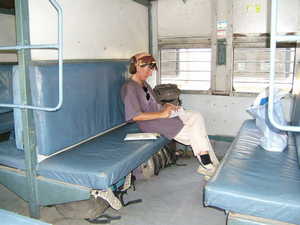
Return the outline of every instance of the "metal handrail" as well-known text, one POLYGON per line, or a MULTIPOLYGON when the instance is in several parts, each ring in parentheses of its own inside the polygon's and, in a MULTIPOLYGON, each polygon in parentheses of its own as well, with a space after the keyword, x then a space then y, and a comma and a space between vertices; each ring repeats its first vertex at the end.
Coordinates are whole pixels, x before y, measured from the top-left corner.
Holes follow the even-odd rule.
POLYGON ((271 48, 270 55, 270 73, 269 92, 269 96, 268 113, 269 119, 271 124, 275 127, 281 130, 287 131, 300 132, 300 127, 298 126, 292 126, 282 125, 276 122, 273 115, 274 103, 274 82, 275 72, 276 50, 276 44, 277 42, 286 41, 295 41, 300 40, 300 36, 293 36, 289 35, 287 36, 277 35, 277 26, 278 0, 272 0, 271 15, 271 29, 270 50, 271 48))
POLYGON ((54 107, 41 107, 28 105, 12 104, 0 104, 0 107, 21 108, 19 109, 29 109, 45 111, 55 111, 59 110, 62 106, 63 102, 63 11, 61 7, 57 2, 56 0, 49 0, 52 5, 55 9, 58 15, 58 43, 56 44, 40 45, 24 45, 14 46, 0 47, 0 51, 9 50, 33 49, 57 49, 58 51, 59 81, 59 95, 58 104, 54 107))

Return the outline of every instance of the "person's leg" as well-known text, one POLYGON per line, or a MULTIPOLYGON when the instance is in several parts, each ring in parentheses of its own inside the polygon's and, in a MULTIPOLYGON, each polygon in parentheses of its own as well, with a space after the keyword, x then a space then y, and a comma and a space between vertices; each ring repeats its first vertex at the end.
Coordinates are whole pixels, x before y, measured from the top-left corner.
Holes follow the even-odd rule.
POLYGON ((210 157, 213 164, 218 165, 219 163, 215 155, 212 147, 209 140, 206 129, 205 124, 205 122, 201 114, 197 112, 189 111, 188 110, 180 117, 184 124, 184 128, 182 130, 178 135, 177 139, 178 138, 189 140, 188 143, 192 146, 195 157, 196 156, 209 154, 210 157))
POLYGON ((212 169, 213 165, 217 167, 219 163, 215 155, 207 135, 204 119, 200 113, 189 111, 187 111, 180 117, 184 124, 184 127, 174 139, 177 141, 187 145, 191 145, 195 156, 197 157, 200 163, 204 169, 208 168, 212 169))

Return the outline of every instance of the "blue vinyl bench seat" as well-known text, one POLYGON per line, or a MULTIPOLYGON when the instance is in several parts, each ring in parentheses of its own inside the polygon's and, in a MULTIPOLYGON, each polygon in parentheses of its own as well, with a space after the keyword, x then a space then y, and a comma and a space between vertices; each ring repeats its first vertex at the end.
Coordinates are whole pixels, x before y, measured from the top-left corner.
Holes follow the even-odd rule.
POLYGON ((54 179, 63 181, 69 183, 77 184, 95 189, 106 189, 117 182, 121 179, 126 176, 134 169, 147 160, 156 152, 169 142, 166 138, 161 137, 155 140, 135 141, 125 141, 123 140, 127 133, 132 133, 141 132, 135 124, 129 124, 98 137, 71 150, 53 156, 41 162, 38 169, 38 173, 43 176, 54 179))
MULTIPOLYGON (((95 189, 106 189, 115 184, 130 173, 134 169, 149 158, 156 152, 169 142, 166 138, 161 137, 155 140, 135 141, 125 141, 123 140, 127 133, 133 133, 140 132, 136 124, 128 124, 118 128, 71 149, 53 156, 44 160, 38 165, 37 174, 41 176, 68 183, 75 184, 95 189)), ((0 143, 0 164, 19 169, 24 170, 24 151, 18 150, 12 141, 0 143)))
MULTIPOLYGON (((139 141, 124 141, 125 134, 140 132, 136 124, 125 124, 124 111, 124 106, 121 99, 120 92, 122 86, 126 80, 128 61, 122 60, 113 60, 111 61, 79 62, 72 62, 64 63, 64 101, 61 109, 54 112, 46 112, 38 110, 33 110, 33 118, 31 122, 35 129, 35 153, 38 159, 45 159, 34 165, 34 170, 36 186, 35 191, 38 196, 35 204, 42 205, 52 205, 89 199, 91 195, 91 189, 100 189, 105 190, 110 188, 114 191, 116 187, 120 187, 124 184, 125 178, 133 170, 147 160, 170 141, 162 137, 155 140, 139 141)), ((0 143, 0 183, 4 185, 27 201, 31 200, 28 184, 25 162, 25 157, 24 134, 21 109, 14 109, 15 142, 11 140, 0 143)), ((58 101, 58 65, 53 63, 38 63, 31 63, 28 74, 31 93, 32 104, 36 106, 55 106, 58 101)), ((17 104, 21 103, 19 66, 8 69, 12 82, 13 102, 17 104)), ((29 162, 36 163, 34 159, 29 162)))
POLYGON ((297 156, 296 146, 291 136, 287 150, 280 153, 266 151, 259 146, 260 131, 256 128, 254 120, 249 120, 244 123, 213 178, 208 183, 205 188, 205 196, 204 205, 211 206, 223 209, 227 211, 291 223, 296 224, 300 224, 300 171, 297 156))

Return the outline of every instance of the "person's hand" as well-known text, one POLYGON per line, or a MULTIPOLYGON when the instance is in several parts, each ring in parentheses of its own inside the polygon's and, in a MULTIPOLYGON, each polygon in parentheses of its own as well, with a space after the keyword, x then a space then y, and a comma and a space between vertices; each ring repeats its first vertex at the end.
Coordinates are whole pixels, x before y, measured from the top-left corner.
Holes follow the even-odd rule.
POLYGON ((162 116, 162 118, 168 118, 171 114, 172 111, 177 111, 179 107, 169 103, 165 103, 167 104, 164 104, 164 107, 162 111, 161 110, 162 116))
POLYGON ((169 103, 167 103, 163 106, 166 107, 170 107, 172 111, 179 111, 177 110, 181 107, 179 106, 177 106, 169 103))

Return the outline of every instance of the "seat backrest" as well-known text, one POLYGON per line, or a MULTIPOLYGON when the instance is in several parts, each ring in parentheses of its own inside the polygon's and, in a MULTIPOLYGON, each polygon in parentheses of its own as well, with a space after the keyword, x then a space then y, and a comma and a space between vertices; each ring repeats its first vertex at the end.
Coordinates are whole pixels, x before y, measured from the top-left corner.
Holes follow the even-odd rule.
MULTIPOLYGON (((67 63, 64 64, 64 100, 62 108, 55 112, 34 111, 34 120, 36 132, 38 154, 45 155, 50 155, 66 147, 73 145, 124 122, 124 108, 120 96, 120 89, 125 79, 127 68, 127 62, 121 61, 115 62, 101 62, 67 63)), ((48 64, 44 65, 33 65, 30 69, 30 82, 33 104, 39 106, 47 106, 52 107, 56 105, 58 101, 58 68, 57 64, 48 64)), ((20 110, 14 110, 17 148, 23 149, 22 136, 22 124, 20 120, 20 110)), ((19 102, 18 83, 18 68, 16 67, 13 74, 14 78, 14 101, 19 102)))
MULTIPOLYGON (((10 104, 13 102, 12 81, 12 71, 13 65, 0 65, 0 101, 1 105, 3 103, 10 104)), ((13 122, 14 124, 13 117, 13 113, 11 108, 0 107, 0 134, 8 132, 12 130, 13 130, 13 122)))

